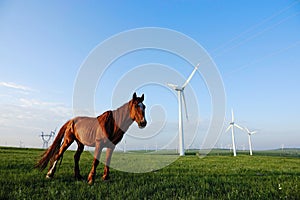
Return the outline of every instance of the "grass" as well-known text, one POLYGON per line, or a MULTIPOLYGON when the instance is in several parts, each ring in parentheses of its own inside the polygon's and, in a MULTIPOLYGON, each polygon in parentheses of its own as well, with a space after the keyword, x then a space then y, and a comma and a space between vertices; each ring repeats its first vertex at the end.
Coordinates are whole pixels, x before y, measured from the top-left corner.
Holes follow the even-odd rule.
MULTIPOLYGON (((45 171, 41 173, 33 168, 35 162, 43 151, 34 149, 0 148, 0 199, 300 199, 300 160, 298 156, 290 157, 283 157, 273 152, 269 155, 265 152, 258 155, 250 156, 243 154, 233 157, 225 153, 214 151, 209 155, 201 159, 197 156, 193 154, 180 158, 168 166, 160 170, 148 173, 128 173, 111 169, 111 180, 104 183, 101 179, 103 165, 101 164, 98 168, 96 180, 94 185, 90 186, 84 181, 75 181, 73 178, 73 158, 74 152, 68 151, 65 153, 63 161, 53 180, 45 180, 45 171)), ((83 152, 80 163, 82 175, 86 178, 91 166, 92 160, 92 155, 88 152, 83 152)), ((115 154, 112 158, 117 158, 119 154, 115 154)))

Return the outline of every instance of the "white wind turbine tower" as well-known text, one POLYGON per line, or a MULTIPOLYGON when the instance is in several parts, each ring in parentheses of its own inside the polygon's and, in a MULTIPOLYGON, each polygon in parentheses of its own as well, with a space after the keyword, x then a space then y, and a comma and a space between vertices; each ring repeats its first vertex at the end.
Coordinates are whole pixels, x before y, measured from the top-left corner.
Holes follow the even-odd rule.
POLYGON ((249 147, 250 155, 252 155, 252 146, 251 139, 251 135, 255 134, 257 131, 248 131, 250 130, 246 127, 245 126, 246 133, 247 131, 248 137, 249 147))
POLYGON ((200 63, 196 65, 196 66, 184 84, 181 86, 176 85, 168 83, 167 85, 171 88, 177 91, 178 99, 178 106, 179 112, 178 110, 179 117, 179 121, 178 125, 179 131, 179 154, 180 156, 184 156, 185 155, 184 142, 183 126, 182 109, 182 102, 183 100, 186 116, 187 120, 188 118, 186 102, 185 98, 184 91, 185 88, 192 78, 197 70, 200 64, 200 63))
POLYGON ((236 155, 236 148, 235 144, 234 131, 234 127, 236 127, 242 130, 244 129, 238 125, 234 122, 234 115, 233 110, 231 110, 232 118, 232 119, 229 126, 228 127, 225 132, 226 132, 230 129, 231 129, 232 137, 232 143, 233 153, 235 157, 236 155))

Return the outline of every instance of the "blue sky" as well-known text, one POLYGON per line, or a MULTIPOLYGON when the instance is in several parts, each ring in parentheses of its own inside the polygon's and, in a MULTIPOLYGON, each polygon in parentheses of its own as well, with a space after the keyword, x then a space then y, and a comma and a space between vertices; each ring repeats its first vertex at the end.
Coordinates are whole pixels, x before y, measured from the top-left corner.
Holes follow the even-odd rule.
MULTIPOLYGON (((0 1, 0 141, 0 145, 19 146, 21 140, 23 145, 37 147, 41 146, 40 131, 49 132, 73 116, 72 108, 73 88, 80 67, 89 54, 97 45, 113 35, 132 29, 147 27, 158 27, 170 29, 183 33, 198 42, 209 54, 217 66, 224 83, 226 95, 226 124, 230 116, 230 109, 234 109, 237 123, 259 131, 253 138, 254 149, 278 148, 283 144, 287 147, 299 147, 300 126, 298 122, 300 109, 299 77, 300 73, 300 1, 266 0, 224 1, 218 0, 182 1, 63 1, 0 1)), ((169 66, 179 72, 183 77, 187 77, 192 69, 186 62, 166 53, 148 50, 121 57, 105 75, 104 79, 110 80, 114 84, 127 72, 144 63, 161 63, 169 66), (117 66, 123 66, 121 71, 117 66)), ((194 102, 189 102, 188 110, 191 116, 201 121, 198 137, 193 143, 193 147, 199 147, 205 131, 209 123, 211 109, 209 93, 200 75, 196 74, 190 83, 187 93, 195 89, 199 113, 194 113, 194 102)), ((166 119, 170 127, 166 132, 176 131, 177 109, 176 95, 161 86, 149 86, 139 89, 139 93, 145 92, 148 106, 155 113, 155 104, 164 105, 166 119)), ((99 85, 95 96, 97 113, 112 108, 110 96, 103 95, 103 90, 109 90, 113 85, 99 85)), ((247 147, 247 138, 245 133, 236 131, 238 148, 247 147)), ((230 134, 222 133, 216 146, 225 146, 230 144, 230 134)), ((161 110, 157 109, 157 115, 146 114, 154 122, 153 116, 161 116, 161 110)), ((128 100, 132 94, 128 94, 128 100)))

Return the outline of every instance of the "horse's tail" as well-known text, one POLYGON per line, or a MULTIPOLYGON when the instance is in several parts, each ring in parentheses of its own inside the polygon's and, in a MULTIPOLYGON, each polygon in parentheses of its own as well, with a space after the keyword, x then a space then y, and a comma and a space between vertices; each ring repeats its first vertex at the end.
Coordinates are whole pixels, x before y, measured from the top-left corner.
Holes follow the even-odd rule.
POLYGON ((44 152, 41 159, 36 163, 35 168, 39 168, 41 171, 44 170, 47 166, 50 160, 54 158, 54 157, 58 152, 61 146, 61 143, 64 137, 65 133, 65 132, 69 126, 70 123, 72 123, 72 120, 70 120, 64 124, 61 128, 55 139, 52 144, 51 147, 48 148, 47 151, 44 152))

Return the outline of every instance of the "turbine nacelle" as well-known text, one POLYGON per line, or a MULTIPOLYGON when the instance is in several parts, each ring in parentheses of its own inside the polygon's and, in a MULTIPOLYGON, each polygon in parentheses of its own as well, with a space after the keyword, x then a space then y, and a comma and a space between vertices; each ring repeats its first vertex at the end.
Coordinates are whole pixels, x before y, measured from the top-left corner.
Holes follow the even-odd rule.
POLYGON ((171 88, 177 91, 182 91, 185 89, 179 86, 174 84, 168 83, 167 85, 171 88))
POLYGON ((252 135, 256 133, 258 132, 256 131, 248 131, 250 130, 246 127, 245 126, 245 130, 248 135, 252 135))

